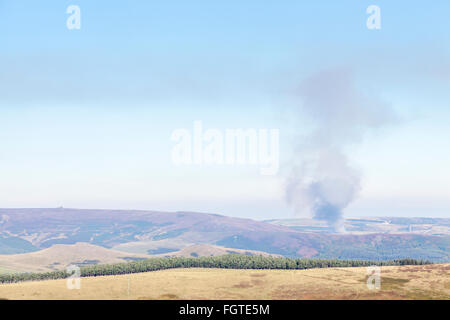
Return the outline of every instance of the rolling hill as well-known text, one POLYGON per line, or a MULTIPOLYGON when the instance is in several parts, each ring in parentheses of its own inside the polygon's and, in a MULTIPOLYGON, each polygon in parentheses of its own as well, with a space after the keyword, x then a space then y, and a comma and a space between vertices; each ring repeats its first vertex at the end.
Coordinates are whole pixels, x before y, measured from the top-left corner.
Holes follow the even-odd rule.
POLYGON ((205 245, 249 251, 250 250, 291 257, 386 260, 401 258, 425 259, 437 262, 450 262, 450 236, 445 232, 449 226, 448 220, 395 218, 390 218, 388 223, 380 217, 378 220, 353 218, 347 222, 354 230, 348 233, 338 234, 323 229, 321 225, 300 224, 294 220, 257 221, 206 213, 109 210, 84 210, 60 208, 51 209, 0 209, 0 254, 14 254, 32 252, 63 244, 71 245, 81 242, 121 252, 125 255, 170 255, 192 246, 205 245), (429 224, 431 232, 418 232, 419 228, 426 229, 429 224))
POLYGON ((200 245, 194 245, 186 247, 181 250, 165 254, 155 255, 158 256, 166 256, 171 257, 175 256, 180 257, 191 257, 214 256, 219 256, 231 254, 238 254, 254 256, 266 256, 281 257, 281 255, 274 254, 270 254, 265 252, 252 250, 248 250, 229 248, 222 247, 213 245, 202 244, 200 245))
POLYGON ((117 263, 149 258, 149 256, 121 252, 86 243, 78 243, 71 245, 55 245, 49 248, 34 252, 22 254, 6 255, 0 255, 0 268, 16 272, 46 272, 56 270, 61 270, 72 264, 78 265, 103 264, 117 263))
POLYGON ((189 246, 177 251, 163 254, 151 255, 129 253, 105 248, 87 243, 77 243, 72 245, 60 244, 39 251, 28 253, 8 255, 0 255, 0 273, 48 272, 58 270, 63 270, 70 265, 77 265, 81 266, 86 265, 110 264, 140 260, 147 259, 153 257, 191 257, 218 256, 230 254, 238 254, 254 256, 272 256, 276 257, 280 256, 258 251, 227 248, 206 244, 189 246))

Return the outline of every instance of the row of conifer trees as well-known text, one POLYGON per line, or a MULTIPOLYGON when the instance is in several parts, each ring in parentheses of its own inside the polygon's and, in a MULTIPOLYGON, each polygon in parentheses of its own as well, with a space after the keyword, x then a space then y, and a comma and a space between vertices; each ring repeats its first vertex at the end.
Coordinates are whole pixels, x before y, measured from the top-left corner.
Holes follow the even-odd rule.
MULTIPOLYGON (((176 268, 211 268, 234 269, 283 269, 288 270, 318 268, 341 267, 388 266, 429 264, 430 262, 421 260, 409 259, 404 259, 385 261, 351 260, 325 259, 298 259, 271 257, 240 255, 233 254, 224 256, 191 258, 181 257, 150 258, 149 259, 124 263, 86 266, 80 267, 80 271, 81 277, 89 277, 126 274, 162 270, 176 268)), ((71 274, 65 271, 51 271, 53 272, 39 273, 5 274, 0 274, 0 283, 10 283, 26 281, 35 281, 68 278, 71 274)))

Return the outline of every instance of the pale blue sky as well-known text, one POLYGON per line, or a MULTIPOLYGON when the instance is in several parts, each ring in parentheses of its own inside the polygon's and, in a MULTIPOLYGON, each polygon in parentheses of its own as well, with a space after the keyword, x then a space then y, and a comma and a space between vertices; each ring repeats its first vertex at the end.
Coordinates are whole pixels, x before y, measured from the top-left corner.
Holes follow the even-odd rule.
POLYGON ((298 104, 296 88, 303 79, 316 72, 334 68, 348 68, 354 72, 359 89, 379 95, 395 109, 401 120, 396 124, 366 136, 361 146, 351 146, 352 162, 363 172, 363 190, 357 201, 348 208, 345 215, 450 216, 450 26, 448 1, 382 1, 378 0, 308 1, 24 1, 0 0, 0 207, 46 207, 115 208, 206 211, 260 219, 293 216, 283 197, 283 166, 278 176, 260 176, 257 167, 174 167, 171 162, 171 132, 178 128, 191 128, 194 120, 202 120, 206 128, 279 128, 281 133, 281 163, 289 159, 293 131, 308 127, 308 119, 292 119, 290 110, 298 104), (375 31, 366 29, 366 7, 375 3, 381 7, 382 29, 375 31), (81 30, 68 30, 66 9, 71 3, 81 7, 81 30))

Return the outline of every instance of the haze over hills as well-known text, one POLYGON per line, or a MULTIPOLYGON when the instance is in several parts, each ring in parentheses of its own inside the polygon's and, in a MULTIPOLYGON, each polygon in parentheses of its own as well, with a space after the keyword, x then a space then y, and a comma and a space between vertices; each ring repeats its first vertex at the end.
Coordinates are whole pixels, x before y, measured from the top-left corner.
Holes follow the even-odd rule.
MULTIPOLYGON (((394 234, 416 234, 427 235, 450 236, 450 219, 446 218, 415 218, 393 217, 367 217, 361 218, 353 217, 345 218, 345 233, 350 234, 371 234, 375 233, 394 234)), ((296 230, 306 232, 323 232, 328 233, 334 231, 324 220, 304 219, 292 219, 266 220, 270 223, 283 226, 287 226, 296 230)))
MULTIPOLYGON (((55 209, 0 209, 0 254, 15 254, 37 251, 57 245, 82 242, 122 252, 125 256, 133 254, 141 255, 170 255, 175 253, 182 254, 184 249, 191 246, 211 245, 225 253, 231 248, 247 251, 251 250, 292 257, 338 258, 339 259, 367 259, 371 260, 405 258, 426 259, 438 262, 450 262, 450 219, 388 218, 351 218, 346 220, 346 227, 350 233, 335 234, 319 221, 308 221, 304 219, 259 221, 203 213, 111 210, 85 210, 57 208, 55 209)), ((188 254, 196 251, 188 250, 188 254)))

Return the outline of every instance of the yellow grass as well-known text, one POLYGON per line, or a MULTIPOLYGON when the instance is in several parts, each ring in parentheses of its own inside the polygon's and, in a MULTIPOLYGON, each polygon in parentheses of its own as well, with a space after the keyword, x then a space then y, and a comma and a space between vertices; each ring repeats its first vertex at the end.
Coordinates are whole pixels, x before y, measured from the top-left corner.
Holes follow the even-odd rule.
POLYGON ((81 278, 81 290, 67 290, 65 280, 59 280, 0 285, 0 298, 13 299, 450 299, 450 264, 423 266, 383 267, 381 275, 382 283, 382 290, 369 290, 366 285, 366 268, 342 268, 295 270, 238 270, 216 269, 176 269, 128 275, 81 278))

